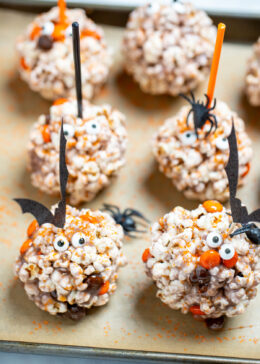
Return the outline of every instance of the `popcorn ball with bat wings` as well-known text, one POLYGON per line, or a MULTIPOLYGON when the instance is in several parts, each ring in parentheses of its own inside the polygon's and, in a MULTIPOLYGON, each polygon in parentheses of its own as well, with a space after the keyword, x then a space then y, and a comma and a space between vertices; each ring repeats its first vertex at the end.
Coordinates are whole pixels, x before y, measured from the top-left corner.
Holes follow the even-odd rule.
POLYGON ((180 310, 185 314, 190 312, 197 318, 205 319, 209 329, 219 329, 223 326, 225 316, 232 317, 243 313, 251 300, 256 296, 257 286, 260 282, 260 230, 253 222, 260 222, 260 208, 249 215, 247 210, 236 196, 239 172, 238 151, 234 123, 228 140, 230 153, 226 171, 229 183, 231 214, 220 202, 213 200, 209 200, 200 205, 194 210, 190 211, 180 207, 176 207, 152 226, 152 244, 143 254, 147 274, 153 279, 157 287, 157 296, 166 304, 173 309, 180 310))

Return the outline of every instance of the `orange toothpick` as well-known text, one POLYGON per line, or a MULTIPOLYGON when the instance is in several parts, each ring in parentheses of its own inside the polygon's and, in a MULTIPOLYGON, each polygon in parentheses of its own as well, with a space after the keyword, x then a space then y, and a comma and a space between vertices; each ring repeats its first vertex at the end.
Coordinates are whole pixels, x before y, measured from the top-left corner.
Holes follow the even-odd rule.
POLYGON ((217 36, 216 40, 214 53, 211 68, 210 76, 208 86, 207 95, 209 99, 209 108, 213 99, 217 75, 219 63, 224 37, 226 26, 224 23, 219 23, 218 26, 217 36))
POLYGON ((65 23, 66 21, 66 4, 65 0, 58 0, 59 14, 60 19, 60 23, 65 23))

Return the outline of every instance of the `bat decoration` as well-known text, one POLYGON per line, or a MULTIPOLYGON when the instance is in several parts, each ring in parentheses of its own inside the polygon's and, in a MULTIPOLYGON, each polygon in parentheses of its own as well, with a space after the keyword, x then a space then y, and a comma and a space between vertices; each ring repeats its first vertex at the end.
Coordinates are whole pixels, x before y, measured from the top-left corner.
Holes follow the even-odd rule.
POLYGON ((260 229, 252 222, 260 222, 260 209, 258 209, 249 214, 246 207, 242 205, 241 199, 236 198, 236 196, 238 181, 239 164, 237 142, 234 124, 232 121, 232 128, 231 133, 228 138, 229 148, 230 150, 229 159, 225 169, 228 179, 229 184, 230 198, 231 213, 234 223, 240 223, 242 227, 238 229, 230 235, 232 237, 241 233, 245 233, 252 243, 256 244, 260 244, 260 229))
POLYGON ((54 225, 59 228, 63 228, 65 224, 66 214, 66 188, 68 177, 68 172, 66 164, 66 160, 65 156, 66 150, 66 143, 67 141, 64 135, 63 121, 61 125, 60 140, 60 147, 59 170, 60 184, 61 196, 61 200, 58 204, 58 206, 55 210, 54 215, 52 213, 49 209, 40 203, 36 201, 28 199, 14 199, 20 206, 23 213, 31 213, 36 219, 40 227, 43 223, 50 223, 54 225))
POLYGON ((180 96, 190 103, 192 107, 191 108, 188 114, 187 119, 187 126, 189 126, 189 118, 192 112, 193 114, 195 132, 198 139, 198 129, 202 129, 207 121, 209 121, 211 125, 210 130, 207 132, 206 137, 210 134, 214 126, 215 130, 216 130, 218 125, 216 117, 211 111, 215 109, 216 105, 216 99, 214 99, 213 107, 209 107, 209 97, 205 94, 206 99, 206 103, 201 102, 198 100, 197 102, 195 99, 193 92, 191 92, 191 98, 183 94, 180 94, 180 96))
POLYGON ((136 217, 142 220, 146 223, 149 223, 149 220, 144 217, 139 211, 129 208, 125 209, 122 213, 120 210, 117 206, 109 204, 105 204, 102 206, 104 206, 103 210, 105 211, 109 211, 111 214, 116 223, 122 226, 125 234, 126 235, 130 237, 134 238, 138 237, 136 235, 132 235, 131 232, 144 233, 147 231, 145 230, 141 230, 137 229, 137 224, 142 222, 138 221, 140 222, 135 221, 134 217, 136 217))

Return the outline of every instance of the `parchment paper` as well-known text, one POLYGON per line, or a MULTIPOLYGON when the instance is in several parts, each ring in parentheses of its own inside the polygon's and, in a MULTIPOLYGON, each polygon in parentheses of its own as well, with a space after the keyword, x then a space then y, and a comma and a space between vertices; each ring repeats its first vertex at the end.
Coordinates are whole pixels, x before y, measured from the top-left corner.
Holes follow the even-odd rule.
MULTIPOLYGON (((255 358, 260 358, 260 296, 253 301, 244 315, 229 320, 225 329, 219 333, 209 332, 203 324, 192 319, 191 315, 184 315, 165 306, 155 296, 156 291, 150 279, 146 277, 141 259, 142 252, 149 244, 149 235, 145 236, 142 240, 125 240, 124 251, 129 261, 129 265, 119 272, 119 287, 107 306, 91 310, 85 319, 77 323, 52 316, 38 309, 27 297, 20 283, 14 279, 13 266, 18 249, 26 237, 26 229, 32 217, 21 214, 19 207, 11 199, 15 197, 29 197, 40 201, 49 206, 57 201, 53 198, 47 197, 32 188, 26 168, 26 157, 25 148, 28 138, 28 132, 32 124, 41 113, 48 113, 49 103, 33 92, 17 77, 14 44, 16 36, 23 31, 27 23, 32 19, 32 15, 0 10, 0 185, 0 340, 7 340, 137 350, 255 358)), ((103 202, 118 204, 121 208, 134 207, 145 213, 152 222, 178 204, 188 208, 195 208, 197 203, 186 200, 158 170, 152 154, 150 141, 153 134, 165 118, 175 113, 185 101, 166 97, 154 97, 143 94, 130 78, 123 73, 120 55, 121 28, 104 27, 109 44, 114 48, 115 61, 108 85, 94 102, 99 103, 110 103, 126 114, 129 142, 127 164, 113 184, 87 206, 99 209, 103 202)), ((250 175, 240 195, 250 208, 259 207, 259 166, 260 110, 249 107, 242 93, 246 61, 252 49, 248 46, 225 44, 223 50, 216 90, 216 96, 225 101, 246 120, 248 132, 254 141, 255 155, 250 175)), ((206 83, 197 91, 197 95, 202 95, 206 90, 206 83)))

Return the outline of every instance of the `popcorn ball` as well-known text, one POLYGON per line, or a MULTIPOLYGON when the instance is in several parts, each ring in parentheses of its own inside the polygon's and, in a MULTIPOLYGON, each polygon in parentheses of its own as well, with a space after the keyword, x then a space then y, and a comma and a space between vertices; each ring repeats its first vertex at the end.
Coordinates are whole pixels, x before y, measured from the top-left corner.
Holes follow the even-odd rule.
POLYGON ((83 118, 77 118, 77 101, 73 99, 68 100, 64 99, 58 99, 50 109, 49 115, 41 115, 31 130, 28 148, 28 168, 31 174, 31 180, 33 185, 48 194, 54 195, 58 195, 60 190, 59 179, 59 133, 62 119, 65 136, 68 140, 67 145, 66 158, 69 175, 67 190, 68 197, 70 204, 75 205, 93 199, 98 192, 110 183, 111 179, 115 176, 120 168, 124 165, 125 161, 124 157, 126 148, 127 136, 125 126, 125 118, 123 114, 108 105, 99 106, 95 106, 86 101, 83 101, 83 118))
POLYGON ((103 30, 87 17, 83 9, 63 9, 63 16, 61 19, 61 8, 55 7, 49 11, 38 16, 35 19, 28 27, 25 33, 17 39, 17 49, 20 61, 19 66, 19 71, 22 79, 26 82, 32 90, 40 93, 44 98, 52 100, 62 97, 68 97, 75 96, 75 88, 74 69, 72 47, 72 29, 71 25, 74 21, 78 22, 80 27, 81 49, 82 89, 83 97, 90 100, 98 92, 100 88, 107 80, 111 63, 111 55, 104 38, 103 30))
POLYGON ((159 164, 159 168, 167 177, 171 179, 174 185, 179 191, 183 191, 184 195, 189 199, 197 199, 203 201, 210 199, 216 199, 220 201, 226 201, 229 195, 228 182, 224 169, 224 167, 227 162, 229 154, 229 147, 227 138, 230 133, 232 122, 234 120, 238 142, 239 160, 239 186, 243 185, 245 176, 249 173, 252 156, 252 152, 251 141, 245 131, 245 126, 244 121, 223 102, 218 100, 216 104, 209 110, 206 105, 202 105, 211 115, 209 120, 205 119, 205 123, 200 130, 195 128, 194 119, 196 115, 188 105, 181 108, 177 115, 167 119, 153 139, 153 150, 155 157, 159 164))
POLYGON ((52 315, 58 315, 67 316, 73 319, 79 319, 86 314, 88 309, 92 307, 105 305, 109 300, 110 296, 117 288, 116 282, 119 268, 127 263, 122 251, 123 230, 121 226, 115 223, 114 219, 108 214, 99 210, 93 211, 86 209, 79 210, 68 205, 66 205, 66 222, 63 228, 59 228, 47 222, 39 226, 35 219, 29 226, 27 232, 28 238, 20 248, 20 254, 16 261, 15 270, 19 279, 23 284, 28 297, 41 309, 48 312, 52 315))
POLYGON ((176 207, 157 222, 153 224, 151 232, 151 246, 142 254, 148 276, 153 279, 157 287, 157 297, 171 308, 186 314, 190 312, 197 318, 206 319, 207 324, 210 328, 217 329, 223 325, 224 316, 232 317, 243 313, 251 300, 256 296, 258 285, 260 281, 260 246, 253 244, 245 234, 238 235, 231 237, 230 234, 241 225, 233 223, 231 214, 218 201, 208 200, 194 210, 190 211, 180 207, 176 207))
POLYGON ((186 3, 169 1, 159 2, 154 1, 149 4, 135 9, 131 14, 128 22, 123 41, 123 52, 125 59, 125 69, 134 79, 140 86, 144 92, 152 94, 169 94, 175 96, 182 92, 185 93, 197 87, 200 82, 204 80, 209 70, 213 54, 216 34, 216 29, 211 20, 205 13, 194 8, 192 4, 186 3))
POLYGON ((251 105, 255 106, 259 106, 260 104, 260 37, 256 43, 255 43, 252 57, 249 59, 247 68, 246 77, 246 86, 245 88, 246 94, 251 105))

